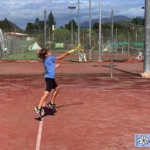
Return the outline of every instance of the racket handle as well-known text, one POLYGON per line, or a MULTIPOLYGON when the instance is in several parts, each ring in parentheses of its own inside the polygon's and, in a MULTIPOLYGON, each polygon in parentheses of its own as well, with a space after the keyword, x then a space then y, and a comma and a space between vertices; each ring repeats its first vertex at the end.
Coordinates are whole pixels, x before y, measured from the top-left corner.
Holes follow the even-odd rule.
POLYGON ((67 52, 72 53, 75 51, 74 49, 67 52))

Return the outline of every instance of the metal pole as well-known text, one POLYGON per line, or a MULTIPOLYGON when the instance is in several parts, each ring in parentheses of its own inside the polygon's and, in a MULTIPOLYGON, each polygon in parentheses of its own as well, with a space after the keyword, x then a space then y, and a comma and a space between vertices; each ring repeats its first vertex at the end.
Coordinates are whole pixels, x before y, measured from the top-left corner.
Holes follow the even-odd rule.
POLYGON ((52 27, 53 39, 54 42, 54 33, 55 27, 53 23, 52 27))
POLYGON ((71 21, 71 43, 73 47, 73 18, 71 21))
MULTIPOLYGON (((80 44, 80 0, 78 0, 78 44, 80 44)), ((79 62, 80 60, 80 56, 79 55, 80 53, 78 49, 79 62)))
POLYGON ((85 46, 84 37, 84 27, 83 30, 83 46, 85 46))
MULTIPOLYGON (((71 21, 71 43, 73 47, 73 18, 71 21)), ((72 10, 76 8, 77 7, 71 6, 70 6, 67 8, 71 10, 71 14, 72 14, 72 10)))
POLYGON ((89 60, 91 60, 91 0, 89 0, 89 60))
POLYGON ((129 31, 128 32, 128 60, 129 58, 129 54, 130 56, 129 49, 129 44, 130 40, 129 31))
POLYGON ((80 44, 80 0, 78 0, 78 44, 80 44))
POLYGON ((49 50, 51 46, 50 45, 51 44, 50 41, 50 27, 49 29, 49 50))
POLYGON ((44 10, 44 46, 46 49, 46 10, 44 10))
POLYGON ((150 0, 145 0, 145 33, 144 38, 145 36, 144 41, 144 72, 146 72, 150 73, 150 33, 149 35, 150 31, 150 0))
POLYGON ((118 32, 116 27, 116 42, 118 42, 118 32))
POLYGON ((101 37, 101 0, 99 0, 99 61, 103 60, 102 59, 102 43, 101 40, 102 42, 101 37))
MULTIPOLYGON (((118 31, 116 27, 116 38, 115 42, 117 45, 118 40, 118 31)), ((117 59, 118 54, 117 50, 117 46, 116 47, 116 61, 117 59)))
POLYGON ((112 46, 113 42, 113 19, 114 11, 112 9, 111 14, 112 21, 111 28, 111 68, 110 66, 111 77, 113 77, 113 50, 112 46))
POLYGON ((135 31, 136 42, 137 44, 137 27, 135 31))

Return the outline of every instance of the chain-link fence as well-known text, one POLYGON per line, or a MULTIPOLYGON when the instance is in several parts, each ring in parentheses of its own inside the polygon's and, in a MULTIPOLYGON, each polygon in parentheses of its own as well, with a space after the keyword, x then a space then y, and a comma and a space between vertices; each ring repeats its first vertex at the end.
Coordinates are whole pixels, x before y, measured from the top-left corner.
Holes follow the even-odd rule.
POLYGON ((80 38, 80 41, 88 57, 89 51, 91 48, 92 50, 92 55, 91 59, 94 60, 98 59, 98 55, 102 55, 102 59, 105 60, 110 58, 111 49, 112 50, 114 54, 114 58, 119 60, 120 59, 138 59, 139 54, 143 53, 144 47, 144 29, 142 28, 131 28, 130 30, 125 28, 123 29, 114 29, 113 34, 113 44, 111 41, 111 29, 102 29, 101 38, 102 42, 101 40, 102 45, 100 46, 101 48, 99 49, 99 32, 100 31, 91 29, 91 39, 89 39, 89 29, 80 29, 80 36, 78 36, 78 31, 79 30, 73 30, 73 32, 67 29, 62 28, 58 29, 57 28, 54 32, 50 33, 48 28, 45 36, 44 31, 30 30, 30 34, 26 33, 21 33, 7 32, 0 35, 1 37, 3 36, 0 41, 0 59, 37 59, 35 51, 36 49, 35 47, 33 51, 31 48, 31 44, 33 47, 33 45, 36 41, 40 47, 44 47, 46 41, 46 47, 50 49, 54 52, 64 52, 77 46, 78 42, 78 37, 80 38), (4 48, 7 48, 7 54, 5 57, 4 54, 4 48), (4 43, 4 46, 2 46, 2 43, 4 43), (89 44, 90 42, 91 40, 91 45, 89 44))

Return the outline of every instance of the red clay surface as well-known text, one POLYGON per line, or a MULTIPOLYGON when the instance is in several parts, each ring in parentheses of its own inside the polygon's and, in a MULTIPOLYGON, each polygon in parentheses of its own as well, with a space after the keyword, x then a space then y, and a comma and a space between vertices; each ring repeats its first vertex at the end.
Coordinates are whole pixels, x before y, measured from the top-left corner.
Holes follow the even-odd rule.
MULTIPOLYGON (((135 150, 134 143, 134 134, 140 133, 142 134, 150 132, 150 120, 148 119, 150 115, 150 103, 149 99, 150 85, 150 80, 138 76, 139 73, 143 72, 143 63, 114 63, 114 77, 110 79, 110 62, 73 63, 75 62, 62 62, 60 66, 57 70, 57 77, 56 79, 61 89, 56 99, 57 108, 57 112, 52 115, 49 109, 45 106, 44 108, 45 114, 43 118, 43 124, 41 141, 40 146, 40 150, 122 150, 135 150)), ((40 121, 36 120, 37 116, 33 109, 39 102, 39 100, 43 93, 44 87, 43 68, 41 62, 1 62, 0 65, 0 97, 0 108, 1 112, 0 119, 0 127, 1 131, 0 138, 0 150, 35 150, 38 131, 40 121)), ((138 148, 139 150, 144 148, 138 148)))
MULTIPOLYGON (((110 77, 110 73, 111 69, 110 70, 111 65, 109 61, 107 62, 103 62, 95 61, 89 62, 63 61, 58 61, 59 64, 60 62, 60 66, 57 70, 57 76, 63 75, 66 76, 93 76, 110 77)), ((10 76, 19 75, 40 75, 44 72, 42 63, 37 61, 8 61, 1 61, 0 64, 0 71, 1 69, 0 75, 12 75, 10 76)), ((121 62, 113 62, 113 75, 116 77, 135 77, 139 75, 141 73, 143 73, 143 62, 139 62, 135 61, 131 62, 128 60, 129 61, 121 62)))

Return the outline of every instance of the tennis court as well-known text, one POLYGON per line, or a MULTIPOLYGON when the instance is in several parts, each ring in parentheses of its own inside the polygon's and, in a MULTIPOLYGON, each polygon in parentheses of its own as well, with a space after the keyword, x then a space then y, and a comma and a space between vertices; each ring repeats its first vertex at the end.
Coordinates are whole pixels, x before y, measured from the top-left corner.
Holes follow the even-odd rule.
POLYGON ((41 62, 31 61, 33 62, 14 61, 10 62, 4 61, 0 63, 0 93, 1 97, 0 99, 1 105, 0 126, 1 130, 0 139, 0 149, 5 150, 57 150, 135 150, 134 143, 134 134, 141 133, 148 133, 150 130, 149 124, 150 108, 149 94, 150 80, 145 78, 141 78, 139 74, 143 72, 143 62, 114 62, 113 67, 113 78, 110 78, 110 62, 91 62, 81 63, 65 61, 59 62, 61 63, 57 70, 57 77, 56 79, 61 89, 56 99, 57 111, 56 113, 52 113, 45 104, 43 107, 44 113, 43 120, 39 121, 33 108, 37 105, 42 94, 45 86, 43 74, 43 67, 41 62))

